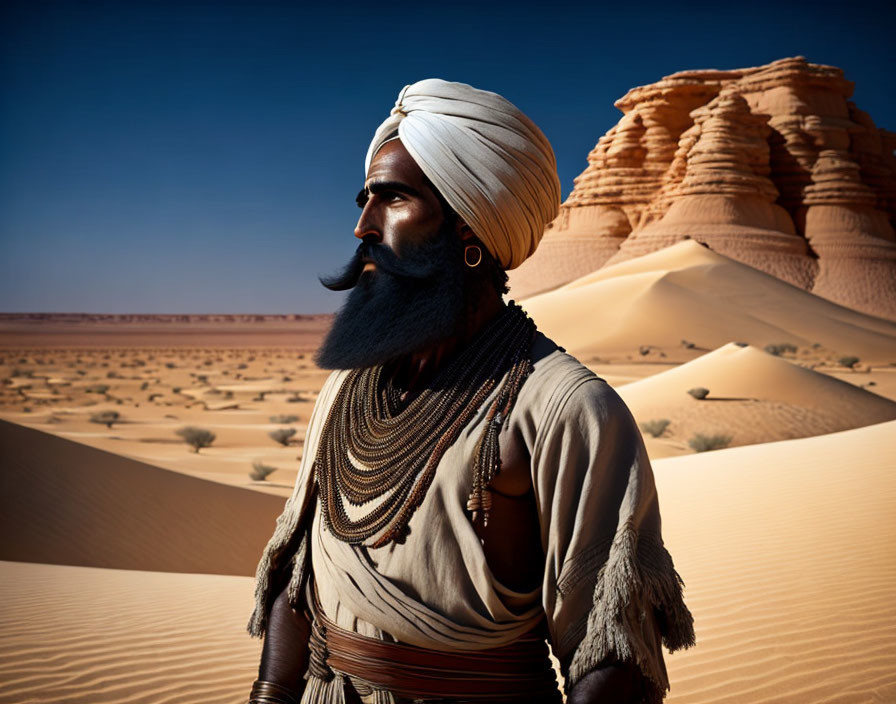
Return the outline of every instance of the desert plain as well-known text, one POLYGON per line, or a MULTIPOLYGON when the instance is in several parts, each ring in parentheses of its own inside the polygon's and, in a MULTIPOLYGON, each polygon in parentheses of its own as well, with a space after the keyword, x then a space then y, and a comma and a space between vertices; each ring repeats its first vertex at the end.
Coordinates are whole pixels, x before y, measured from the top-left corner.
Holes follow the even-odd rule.
MULTIPOLYGON (((615 387, 642 427, 658 485, 665 542, 686 585, 685 598, 695 617, 697 647, 667 655, 672 704, 784 702, 896 702, 896 324, 833 303, 686 240, 648 255, 613 265, 522 303, 541 329, 615 387)), ((8 316, 0 318, 0 560, 0 702, 237 703, 244 700, 256 672, 261 645, 244 631, 253 602, 254 568, 296 478, 307 420, 326 374, 311 359, 330 321, 326 316, 8 316), (215 434, 209 444, 194 449, 177 432, 188 425, 215 434)))

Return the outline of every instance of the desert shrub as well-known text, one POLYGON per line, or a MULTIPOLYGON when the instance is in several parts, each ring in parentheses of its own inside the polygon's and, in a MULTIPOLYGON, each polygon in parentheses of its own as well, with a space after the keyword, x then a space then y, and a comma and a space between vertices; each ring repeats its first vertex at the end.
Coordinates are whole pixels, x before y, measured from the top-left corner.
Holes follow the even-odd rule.
POLYGON ((785 342, 783 343, 772 343, 765 345, 764 349, 767 353, 778 356, 785 352, 796 353, 797 347, 790 343, 785 342))
POLYGON ((186 443, 192 447, 194 452, 198 453, 201 448, 210 446, 216 438, 216 435, 211 431, 193 426, 186 426, 176 431, 176 434, 182 438, 186 443))
POLYGON ((275 415, 270 417, 270 422, 277 424, 288 424, 296 422, 299 420, 299 417, 295 415, 275 415))
POLYGON ((727 447, 732 440, 732 436, 721 434, 707 435, 698 433, 688 440, 689 446, 697 452, 710 451, 727 447))
POLYGON ((167 362, 166 361, 165 366, 167 369, 174 369, 176 368, 176 364, 172 362, 167 362))
POLYGON ((90 416, 90 422, 107 425, 106 426, 111 429, 113 424, 114 423, 120 420, 120 414, 116 411, 103 411, 90 416))
POLYGON ((141 384, 140 389, 141 391, 145 391, 148 387, 149 386, 149 382, 147 381, 145 381, 141 384))
POLYGON ((646 345, 643 345, 639 346, 639 354, 643 356, 649 354, 650 350, 650 347, 646 345))
POLYGON ((249 474, 250 478, 254 481, 263 481, 271 474, 276 471, 275 467, 263 464, 262 462, 257 461, 252 463, 252 469, 249 474))
POLYGON ((843 356, 837 361, 840 365, 845 367, 852 368, 860 361, 858 357, 854 356, 843 356))
POLYGON ((653 420, 646 421, 640 424, 641 429, 655 438, 659 437, 663 434, 670 423, 670 419, 651 419, 653 420))
POLYGON ((154 401, 158 398, 160 398, 164 395, 160 393, 153 393, 149 395, 148 399, 149 403, 154 401))
POLYGON ((686 348, 688 349, 692 349, 695 347, 695 343, 689 341, 685 339, 681 339, 681 345, 686 348))
POLYGON ((285 447, 289 445, 291 439, 297 432, 295 428, 279 428, 269 433, 269 435, 272 439, 285 447))
POLYGON ((743 348, 748 346, 748 343, 743 341, 736 341, 732 344, 734 344, 739 347, 743 348))
POLYGON ((708 396, 709 390, 703 387, 693 387, 686 392, 696 399, 700 400, 704 399, 708 396))
POLYGON ((294 392, 292 395, 285 399, 287 402, 292 403, 303 402, 305 399, 298 392, 294 392))
POLYGON ((172 391, 174 394, 179 394, 181 391, 181 387, 174 387, 173 386, 172 391))
POLYGON ((106 394, 110 388, 109 385, 103 384, 96 384, 85 387, 85 392, 87 393, 106 394))
POLYGON ((202 374, 197 374, 196 377, 197 382, 201 384, 208 384, 208 375, 202 374))

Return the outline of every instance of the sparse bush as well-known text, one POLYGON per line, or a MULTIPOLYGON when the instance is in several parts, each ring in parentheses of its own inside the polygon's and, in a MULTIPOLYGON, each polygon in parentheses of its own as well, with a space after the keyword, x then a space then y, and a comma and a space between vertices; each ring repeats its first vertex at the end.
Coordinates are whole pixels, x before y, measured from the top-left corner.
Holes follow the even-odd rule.
POLYGON ((145 381, 141 384, 140 389, 141 391, 145 391, 148 387, 149 386, 149 382, 147 381, 145 381))
POLYGON ((288 424, 296 422, 299 420, 299 417, 295 415, 275 415, 270 417, 270 422, 277 424, 288 424))
POLYGON ((113 423, 119 421, 121 415, 116 411, 104 411, 95 414, 90 417, 90 422, 106 425, 111 430, 113 423))
POLYGON ((172 362, 168 362, 164 364, 167 369, 174 369, 176 368, 176 364, 172 362))
POLYGON ((252 471, 248 474, 253 481, 263 481, 276 470, 276 468, 268 465, 266 465, 259 461, 257 461, 252 463, 252 471))
POLYGON ((103 384, 96 384, 85 387, 85 392, 87 393, 106 394, 110 388, 109 385, 103 384))
POLYGON ((650 347, 646 345, 641 345, 638 350, 640 355, 644 356, 650 353, 650 347))
POLYGON ((641 429, 655 438, 661 437, 671 422, 669 419, 653 419, 640 424, 641 429))
POLYGON ((174 387, 173 386, 172 391, 174 394, 179 394, 181 391, 181 387, 174 387))
POLYGON ((764 351, 772 355, 778 356, 785 352, 796 353, 797 347, 790 343, 771 343, 764 346, 764 351))
POLYGON ((269 433, 269 435, 272 439, 285 447, 289 445, 291 439, 297 432, 295 428, 279 428, 269 433))
POLYGON ((692 349, 695 347, 695 343, 689 341, 685 339, 681 339, 681 345, 686 348, 688 349, 692 349))
POLYGON ((730 444, 733 436, 721 434, 707 435, 698 433, 689 439, 688 443, 691 448, 697 452, 702 452, 725 448, 730 444))
POLYGON ((260 391, 257 396, 252 399, 254 401, 264 402, 266 400, 265 397, 267 392, 265 391, 260 391))
POLYGON ((743 341, 735 341, 734 344, 739 347, 743 348, 748 346, 748 343, 743 341))
POLYGON ((842 356, 837 362, 842 366, 847 367, 852 369, 856 364, 860 361, 858 357, 854 356, 842 356))
POLYGON ((215 434, 209 430, 191 426, 187 426, 176 431, 176 434, 182 438, 187 444, 194 448, 193 451, 198 453, 201 448, 210 446, 216 438, 215 434))
POLYGON ((303 402, 305 399, 298 392, 294 392, 290 397, 286 398, 286 402, 292 403, 303 402))
POLYGON ((686 392, 696 399, 699 400, 705 399, 709 393, 709 389, 702 387, 693 387, 686 392))

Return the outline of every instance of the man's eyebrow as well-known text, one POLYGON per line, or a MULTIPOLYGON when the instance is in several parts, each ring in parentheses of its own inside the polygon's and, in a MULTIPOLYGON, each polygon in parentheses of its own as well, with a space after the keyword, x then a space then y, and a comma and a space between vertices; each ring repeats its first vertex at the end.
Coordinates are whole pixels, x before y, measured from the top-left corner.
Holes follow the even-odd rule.
POLYGON ((408 184, 398 181, 375 181, 368 184, 359 195, 374 194, 386 191, 392 191, 405 194, 414 197, 423 197, 422 193, 408 184))

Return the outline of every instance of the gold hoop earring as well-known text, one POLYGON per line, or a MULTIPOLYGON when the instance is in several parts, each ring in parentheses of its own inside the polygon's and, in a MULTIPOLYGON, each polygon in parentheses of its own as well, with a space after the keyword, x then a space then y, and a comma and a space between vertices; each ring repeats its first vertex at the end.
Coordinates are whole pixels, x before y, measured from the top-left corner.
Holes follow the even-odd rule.
POLYGON ((478 266, 482 260, 482 249, 477 245, 466 245, 464 252, 464 260, 466 265, 471 268, 474 268, 478 266), (471 251, 473 252, 471 257, 471 251))

